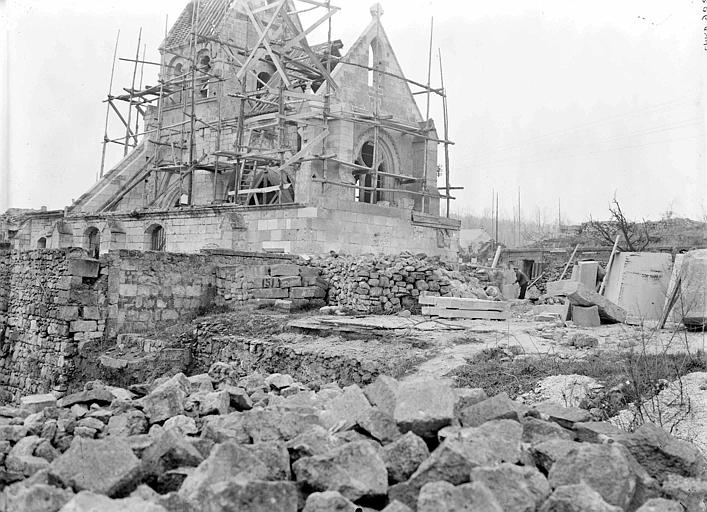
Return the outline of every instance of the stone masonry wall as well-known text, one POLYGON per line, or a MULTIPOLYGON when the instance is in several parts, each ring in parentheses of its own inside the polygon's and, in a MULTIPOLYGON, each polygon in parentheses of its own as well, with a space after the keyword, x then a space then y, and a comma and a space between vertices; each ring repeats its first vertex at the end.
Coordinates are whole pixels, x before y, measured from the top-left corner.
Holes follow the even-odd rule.
POLYGON ((464 280, 460 273, 447 270, 437 262, 410 255, 403 254, 397 256, 331 257, 312 263, 322 268, 323 277, 329 281, 328 303, 363 313, 393 313, 405 309, 418 313, 418 296, 424 291, 427 295, 446 296, 454 294, 453 280, 464 280))
POLYGON ((109 296, 110 310, 108 335, 112 336, 127 332, 141 333, 161 328, 182 320, 189 320, 215 304, 217 293, 217 273, 223 275, 219 268, 229 268, 231 273, 258 275, 260 267, 290 261, 292 257, 276 255, 269 255, 222 250, 215 250, 200 254, 179 254, 149 251, 121 250, 109 253, 110 292, 109 296))
POLYGON ((270 265, 239 265, 219 266, 216 273, 217 305, 238 305, 251 301, 255 301, 261 304, 276 305, 289 310, 325 305, 325 299, 328 285, 320 276, 321 272, 319 268, 288 263, 279 263, 270 265))
POLYGON ((107 276, 100 273, 99 261, 86 259, 83 250, 68 250, 39 250, 5 255, 0 266, 6 305, 5 321, 0 334, 0 387, 3 391, 5 400, 16 398, 20 393, 49 391, 52 387, 61 389, 74 371, 75 358, 82 343, 103 337, 105 327, 107 276))

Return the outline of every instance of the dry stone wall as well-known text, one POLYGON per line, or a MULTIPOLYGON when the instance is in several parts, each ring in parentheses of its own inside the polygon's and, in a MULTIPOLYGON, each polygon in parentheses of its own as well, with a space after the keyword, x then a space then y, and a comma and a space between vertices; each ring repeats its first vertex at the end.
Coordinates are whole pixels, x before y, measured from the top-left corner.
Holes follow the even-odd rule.
POLYGON ((462 282, 463 278, 458 272, 453 272, 435 261, 403 253, 396 256, 371 256, 353 257, 345 256, 331 257, 313 262, 322 269, 322 275, 329 282, 328 303, 361 313, 393 313, 403 310, 419 311, 418 299, 421 293, 436 296, 448 296, 454 293, 454 281, 462 282))

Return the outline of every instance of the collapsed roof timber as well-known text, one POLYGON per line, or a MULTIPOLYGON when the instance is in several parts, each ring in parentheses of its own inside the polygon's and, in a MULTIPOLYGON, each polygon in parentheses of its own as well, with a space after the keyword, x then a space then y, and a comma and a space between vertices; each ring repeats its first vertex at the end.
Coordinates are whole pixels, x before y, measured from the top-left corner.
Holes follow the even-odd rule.
MULTIPOLYGON (((440 199, 444 199, 449 212, 450 193, 446 101, 445 91, 405 78, 381 23, 382 9, 378 3, 371 8, 372 21, 344 54, 342 42, 331 38, 321 44, 309 44, 308 35, 330 21, 338 9, 327 2, 308 0, 193 0, 184 10, 161 44, 160 80, 157 86, 124 88, 125 94, 107 96, 107 114, 119 116, 125 135, 104 137, 104 162, 107 144, 123 144, 125 157, 112 169, 100 170, 100 180, 65 211, 33 213, 15 237, 15 248, 82 246, 98 252, 118 248, 196 252, 204 247, 322 254, 334 250, 355 253, 413 250, 455 259, 459 222, 440 216, 440 199), (442 99, 445 118, 441 135, 429 117, 430 97, 442 99), (421 113, 413 96, 426 94, 426 116, 421 113), (437 167, 439 143, 445 150, 444 167, 437 167), (302 25, 300 13, 317 20, 308 27, 302 25), (445 178, 445 187, 436 186, 441 172, 445 178)), ((132 61, 135 71, 145 63, 138 55, 132 61)))

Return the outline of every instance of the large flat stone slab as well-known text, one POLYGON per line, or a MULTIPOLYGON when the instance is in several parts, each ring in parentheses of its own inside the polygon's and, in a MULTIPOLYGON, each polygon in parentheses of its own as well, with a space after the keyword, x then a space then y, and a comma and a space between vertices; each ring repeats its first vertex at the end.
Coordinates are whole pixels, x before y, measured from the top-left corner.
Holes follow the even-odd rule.
POLYGON ((626 311, 606 298, 591 290, 578 281, 562 280, 562 281, 547 282, 547 294, 551 296, 565 296, 574 305, 586 307, 596 305, 599 310, 599 314, 602 319, 608 322, 625 322, 627 317, 626 311))

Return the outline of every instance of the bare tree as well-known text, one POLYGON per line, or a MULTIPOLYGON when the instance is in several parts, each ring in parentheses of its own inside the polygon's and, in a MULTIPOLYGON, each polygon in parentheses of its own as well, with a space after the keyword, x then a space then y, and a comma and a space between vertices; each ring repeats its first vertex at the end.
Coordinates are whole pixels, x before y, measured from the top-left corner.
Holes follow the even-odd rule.
POLYGON ((625 216, 615 196, 609 208, 612 218, 608 221, 596 221, 590 217, 590 226, 594 236, 599 240, 613 245, 617 235, 620 235, 619 246, 620 250, 625 251, 634 252, 641 251, 647 247, 650 241, 650 238, 646 221, 644 220, 640 223, 629 221, 625 216))

